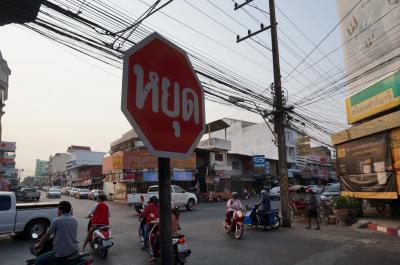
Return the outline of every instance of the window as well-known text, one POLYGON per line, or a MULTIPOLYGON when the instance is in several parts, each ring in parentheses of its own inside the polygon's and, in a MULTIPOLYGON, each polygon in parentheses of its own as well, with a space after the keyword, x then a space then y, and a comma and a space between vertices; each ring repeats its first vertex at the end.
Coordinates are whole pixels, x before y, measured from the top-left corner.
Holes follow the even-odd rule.
POLYGON ((239 166, 239 162, 237 161, 232 161, 232 169, 235 170, 239 170, 240 169, 239 166))
POLYGON ((175 193, 184 193, 185 191, 181 188, 177 186, 174 186, 175 193))
POLYGON ((0 196, 0 211, 6 211, 10 209, 11 207, 11 198, 10 196, 6 196, 2 195, 4 196, 0 196))
POLYGON ((158 186, 153 186, 155 187, 150 187, 148 191, 149 192, 158 192, 158 186))
POLYGON ((215 161, 223 161, 223 154, 215 154, 215 161))

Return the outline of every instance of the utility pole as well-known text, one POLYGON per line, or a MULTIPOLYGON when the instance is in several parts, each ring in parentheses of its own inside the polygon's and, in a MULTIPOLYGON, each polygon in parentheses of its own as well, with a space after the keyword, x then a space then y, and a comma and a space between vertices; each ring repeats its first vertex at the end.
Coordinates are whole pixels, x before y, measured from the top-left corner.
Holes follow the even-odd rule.
MULTIPOLYGON (((284 105, 282 92, 281 81, 279 55, 275 8, 275 0, 269 0, 270 22, 270 26, 265 27, 261 23, 261 29, 253 33, 249 29, 248 35, 242 38, 237 35, 237 42, 239 42, 256 35, 268 29, 271 29, 271 34, 274 80, 274 98, 273 102, 274 111, 273 115, 274 121, 274 127, 277 137, 279 164, 279 177, 281 200, 281 208, 283 219, 283 227, 291 227, 291 222, 289 208, 288 179, 285 133, 286 109, 284 105)), ((235 10, 241 8, 252 1, 250 0, 246 0, 246 2, 240 5, 236 4, 235 6, 235 10)))
POLYGON ((280 68, 279 53, 275 9, 275 0, 269 0, 271 32, 272 51, 274 76, 274 105, 275 109, 274 118, 274 126, 277 136, 279 164, 279 179, 281 194, 281 207, 283 219, 283 227, 291 227, 291 222, 289 210, 288 181, 287 158, 286 152, 285 129, 285 125, 284 127, 286 113, 283 102, 280 68))

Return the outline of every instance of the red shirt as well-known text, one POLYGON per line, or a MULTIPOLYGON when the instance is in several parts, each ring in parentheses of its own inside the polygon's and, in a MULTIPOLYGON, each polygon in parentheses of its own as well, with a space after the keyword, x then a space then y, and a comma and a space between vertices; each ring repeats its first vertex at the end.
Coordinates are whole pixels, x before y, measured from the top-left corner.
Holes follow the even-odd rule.
POLYGON ((102 202, 101 202, 97 204, 95 209, 93 213, 92 222, 93 225, 109 225, 109 210, 108 205, 102 202))
POLYGON ((150 224, 152 220, 156 219, 154 218, 159 218, 159 214, 158 207, 155 203, 148 203, 144 210, 143 211, 140 215, 142 218, 145 218, 146 224, 150 224))

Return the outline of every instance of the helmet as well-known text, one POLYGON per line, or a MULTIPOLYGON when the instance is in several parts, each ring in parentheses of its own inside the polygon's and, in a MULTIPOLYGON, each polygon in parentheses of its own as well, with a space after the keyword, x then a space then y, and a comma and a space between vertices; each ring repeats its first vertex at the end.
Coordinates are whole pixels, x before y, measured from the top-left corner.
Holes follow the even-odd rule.
POLYGON ((152 196, 151 198, 150 196, 149 202, 156 203, 158 203, 158 198, 156 196, 152 196))
POLYGON ((263 195, 268 193, 267 190, 263 190, 265 189, 261 190, 260 194, 263 195))
POLYGON ((236 192, 232 192, 232 197, 235 199, 239 198, 238 197, 238 193, 236 192))

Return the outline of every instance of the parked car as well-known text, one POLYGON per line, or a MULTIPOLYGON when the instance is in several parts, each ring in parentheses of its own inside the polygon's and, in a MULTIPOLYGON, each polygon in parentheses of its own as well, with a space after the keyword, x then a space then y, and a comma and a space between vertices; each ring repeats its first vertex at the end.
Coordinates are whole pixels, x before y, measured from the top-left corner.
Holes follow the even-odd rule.
POLYGON ((335 183, 326 188, 326 191, 321 194, 320 199, 321 201, 326 202, 330 202, 333 197, 340 196, 340 185, 339 183, 335 183))
POLYGON ((71 188, 69 191, 69 196, 71 197, 75 197, 76 192, 77 194, 78 188, 71 188))
POLYGON ((318 193, 316 194, 322 193, 322 187, 321 187, 317 185, 308 185, 306 189, 308 190, 306 191, 310 190, 314 193, 318 193))
POLYGON ((107 196, 102 190, 96 189, 92 189, 94 190, 90 191, 89 195, 89 199, 96 200, 97 200, 99 195, 102 194, 106 196, 107 196))
POLYGON ((29 237, 31 237, 34 232, 40 237, 46 232, 51 222, 57 215, 57 211, 58 203, 30 203, 16 204, 16 195, 12 192, 0 192, 0 234, 23 234, 29 237))
POLYGON ((271 200, 278 199, 276 200, 280 200, 280 187, 273 187, 269 192, 269 196, 271 200))
POLYGON ((51 199, 52 198, 56 198, 60 199, 61 197, 61 189, 53 188, 49 189, 49 190, 46 195, 46 197, 51 199))
POLYGON ((16 197, 18 201, 32 201, 36 200, 39 201, 41 194, 38 190, 32 187, 27 187, 29 188, 23 188, 15 193, 16 197))
POLYGON ((75 194, 75 198, 79 199, 83 199, 84 198, 88 199, 89 193, 90 191, 87 189, 78 189, 78 190, 75 194))
MULTIPOLYGON (((188 192, 176 185, 171 185, 171 198, 175 203, 177 208, 184 207, 188 210, 192 210, 197 203, 197 198, 195 194, 188 192)), ((141 194, 136 193, 128 194, 128 205, 133 206, 137 209, 147 204, 148 200, 153 196, 158 197, 158 189, 159 191, 158 184, 154 186, 150 186, 147 193, 141 194)))

